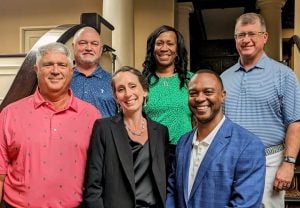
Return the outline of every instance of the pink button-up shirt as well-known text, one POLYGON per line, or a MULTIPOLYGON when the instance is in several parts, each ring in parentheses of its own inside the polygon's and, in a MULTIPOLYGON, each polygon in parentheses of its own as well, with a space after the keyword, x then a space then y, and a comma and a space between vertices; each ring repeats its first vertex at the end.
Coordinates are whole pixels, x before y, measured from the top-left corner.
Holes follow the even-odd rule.
POLYGON ((82 200, 83 182, 87 151, 90 137, 94 121, 100 117, 98 110, 93 106, 73 96, 72 91, 69 103, 65 109, 57 111, 48 103, 44 100, 37 90, 34 95, 25 98, 9 105, 0 113, 0 174, 6 174, 4 185, 4 200, 11 205, 15 207, 22 207, 57 208, 61 207, 66 208, 77 207, 82 200))

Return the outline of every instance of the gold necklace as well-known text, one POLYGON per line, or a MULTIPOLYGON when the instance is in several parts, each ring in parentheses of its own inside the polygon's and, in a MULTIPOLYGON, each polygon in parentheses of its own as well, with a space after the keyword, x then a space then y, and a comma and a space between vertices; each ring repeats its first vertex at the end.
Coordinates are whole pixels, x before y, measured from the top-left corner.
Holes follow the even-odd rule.
POLYGON ((133 131, 130 127, 129 129, 129 125, 124 121, 125 126, 128 131, 133 135, 137 136, 141 136, 145 130, 145 122, 146 121, 142 120, 141 130, 133 131))

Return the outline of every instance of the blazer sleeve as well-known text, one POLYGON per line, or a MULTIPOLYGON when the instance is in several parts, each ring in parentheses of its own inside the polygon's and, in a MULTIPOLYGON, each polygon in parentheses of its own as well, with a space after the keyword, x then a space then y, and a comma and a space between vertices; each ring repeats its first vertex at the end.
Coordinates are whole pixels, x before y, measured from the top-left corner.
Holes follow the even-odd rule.
POLYGON ((175 174, 176 176, 175 170, 176 164, 176 160, 175 158, 172 164, 172 169, 170 174, 168 178, 167 185, 167 192, 166 207, 169 208, 173 208, 177 207, 175 205, 176 183, 176 179, 175 174))
POLYGON ((101 139, 101 129, 98 121, 96 121, 93 128, 90 144, 88 151, 87 161, 85 173, 84 192, 84 207, 91 208, 104 208, 103 199, 103 187, 102 182, 103 172, 104 150, 104 142, 102 137, 101 139))
POLYGON ((229 204, 229 207, 247 207, 260 208, 261 204, 264 188, 266 165, 265 153, 264 146, 259 139, 253 139, 241 154, 238 160, 235 172, 235 176, 233 184, 233 189, 231 197, 229 204))
POLYGON ((169 131, 167 127, 165 127, 164 143, 165 152, 164 153, 165 164, 166 172, 166 182, 168 178, 168 173, 169 175, 167 168, 170 161, 169 158, 169 150, 170 152, 169 148, 170 142, 169 131))
POLYGON ((176 174, 177 162, 179 147, 180 145, 177 144, 176 150, 175 157, 172 162, 171 166, 171 170, 170 173, 168 177, 167 184, 167 192, 166 207, 169 208, 176 208, 176 193, 177 195, 176 186, 176 174))

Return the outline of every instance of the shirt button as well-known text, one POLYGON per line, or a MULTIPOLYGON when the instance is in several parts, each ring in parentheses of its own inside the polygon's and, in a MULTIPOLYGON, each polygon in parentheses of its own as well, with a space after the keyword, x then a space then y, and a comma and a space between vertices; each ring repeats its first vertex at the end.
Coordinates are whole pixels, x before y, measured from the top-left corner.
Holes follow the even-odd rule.
POLYGON ((58 130, 55 128, 52 130, 55 132, 58 130))

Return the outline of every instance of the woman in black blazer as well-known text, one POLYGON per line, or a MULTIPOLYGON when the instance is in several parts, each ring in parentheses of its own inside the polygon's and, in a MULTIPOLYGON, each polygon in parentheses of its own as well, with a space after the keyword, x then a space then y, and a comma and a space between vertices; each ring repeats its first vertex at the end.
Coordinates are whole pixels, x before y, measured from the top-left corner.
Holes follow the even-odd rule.
POLYGON ((122 67, 113 75, 112 82, 112 86, 115 98, 121 109, 121 113, 114 117, 97 120, 94 125, 88 155, 86 170, 85 180, 84 203, 85 207, 100 208, 105 207, 110 208, 161 207, 165 207, 166 189, 166 170, 167 148, 169 137, 168 131, 166 127, 147 118, 142 111, 143 105, 145 104, 148 92, 148 86, 147 82, 143 77, 140 71, 130 67, 122 67))

